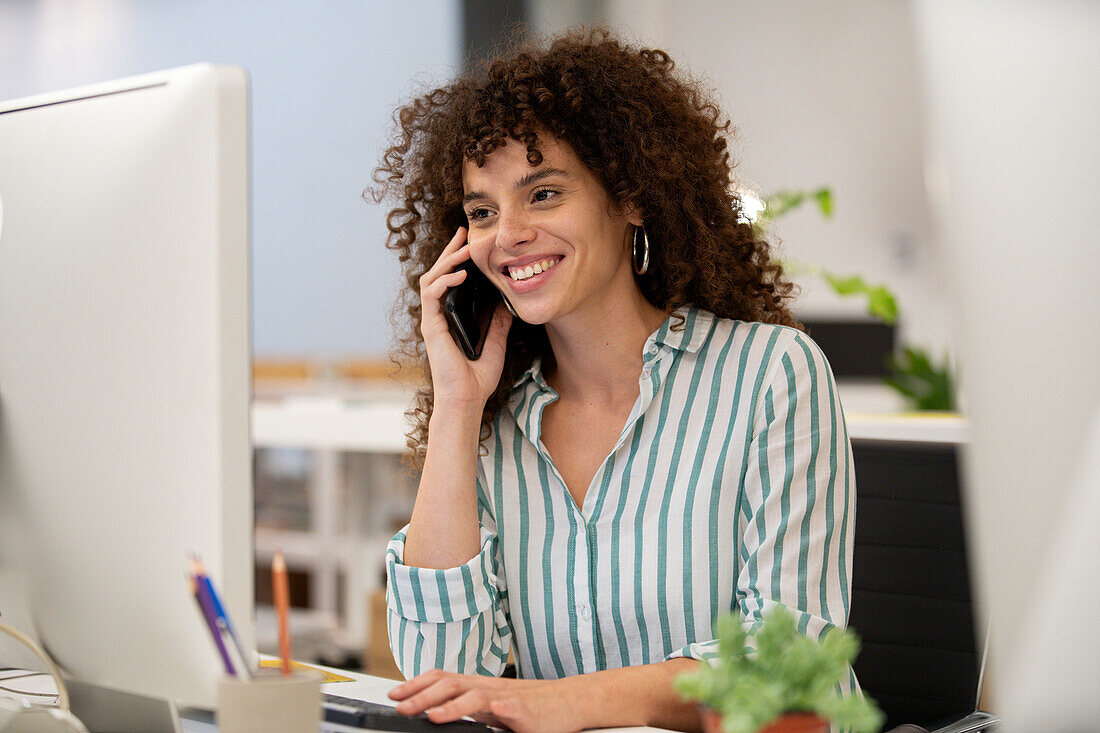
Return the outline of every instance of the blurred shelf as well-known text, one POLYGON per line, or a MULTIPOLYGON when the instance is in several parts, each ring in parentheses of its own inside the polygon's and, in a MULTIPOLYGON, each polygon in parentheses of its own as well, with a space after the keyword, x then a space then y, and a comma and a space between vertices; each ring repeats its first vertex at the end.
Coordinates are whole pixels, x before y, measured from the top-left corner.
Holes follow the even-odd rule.
POLYGON ((276 447, 288 447, 390 453, 403 453, 406 448, 405 434, 407 430, 404 414, 408 401, 390 396, 376 400, 350 400, 335 396, 295 396, 277 400, 254 401, 252 409, 252 435, 254 445, 259 448, 276 447))
MULTIPOLYGON (((406 450, 405 433, 408 429, 404 414, 408 404, 407 394, 402 393, 402 399, 392 394, 373 400, 347 399, 332 395, 293 396, 282 399, 257 401, 253 407, 253 439, 256 447, 295 447, 321 450, 374 452, 400 454, 406 450)), ((968 436, 967 421, 960 414, 940 412, 903 412, 902 401, 894 391, 880 384, 842 383, 838 385, 851 440, 965 443, 968 436)))
POLYGON ((904 412, 908 409, 904 398, 895 390, 876 379, 847 379, 837 378, 836 382, 841 401, 846 415, 858 414, 895 414, 904 412))
POLYGON ((283 530, 258 526, 255 530, 255 557, 257 562, 269 563, 277 550, 282 552, 289 567, 308 568, 322 558, 334 561, 349 567, 369 560, 375 553, 380 559, 393 533, 388 532, 362 534, 324 535, 311 531, 283 530))
MULTIPOLYGON (((310 609, 291 608, 288 615, 288 625, 293 644, 293 654, 295 659, 318 661, 329 656, 338 657, 349 649, 359 650, 354 646, 349 646, 347 650, 338 642, 340 632, 335 615, 329 612, 310 609)), ((278 655, 279 651, 276 615, 273 606, 260 604, 255 608, 255 638, 257 651, 262 654, 278 655)))
POLYGON ((902 442, 964 444, 968 441, 969 430, 967 420, 956 413, 936 412, 913 412, 909 413, 886 414, 846 413, 845 418, 851 440, 902 442))

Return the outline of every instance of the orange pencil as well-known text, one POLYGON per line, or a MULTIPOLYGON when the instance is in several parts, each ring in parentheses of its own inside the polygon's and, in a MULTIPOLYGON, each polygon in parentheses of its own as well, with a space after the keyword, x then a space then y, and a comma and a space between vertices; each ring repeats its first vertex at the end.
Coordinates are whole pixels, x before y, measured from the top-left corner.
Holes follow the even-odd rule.
POLYGON ((287 571, 285 561, 281 551, 275 551, 272 568, 274 601, 278 622, 280 656, 282 663, 284 675, 289 675, 291 671, 291 647, 288 620, 289 594, 287 571))

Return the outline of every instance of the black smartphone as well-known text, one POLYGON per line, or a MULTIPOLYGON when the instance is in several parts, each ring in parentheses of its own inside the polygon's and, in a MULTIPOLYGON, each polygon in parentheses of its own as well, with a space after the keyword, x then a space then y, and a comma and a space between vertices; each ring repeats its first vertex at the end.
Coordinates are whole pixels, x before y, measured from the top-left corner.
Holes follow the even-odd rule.
POLYGON ((458 267, 468 272, 466 279, 459 285, 448 289, 443 300, 443 309, 449 325, 452 337, 469 360, 475 360, 480 357, 491 320, 497 306, 501 301, 501 293, 470 259, 458 267))

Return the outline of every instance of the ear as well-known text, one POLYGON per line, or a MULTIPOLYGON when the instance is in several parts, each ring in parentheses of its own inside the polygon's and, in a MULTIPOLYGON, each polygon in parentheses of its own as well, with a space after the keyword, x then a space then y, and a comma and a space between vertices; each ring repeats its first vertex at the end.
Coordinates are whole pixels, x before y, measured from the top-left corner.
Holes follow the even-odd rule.
POLYGON ((631 224, 636 227, 642 226, 643 222, 643 212, 640 207, 628 203, 616 206, 616 215, 625 219, 631 224))

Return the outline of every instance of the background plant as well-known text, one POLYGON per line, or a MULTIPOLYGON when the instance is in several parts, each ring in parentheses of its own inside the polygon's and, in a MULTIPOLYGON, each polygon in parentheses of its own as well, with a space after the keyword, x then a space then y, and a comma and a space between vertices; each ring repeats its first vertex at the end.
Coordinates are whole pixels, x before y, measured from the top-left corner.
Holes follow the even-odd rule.
MULTIPOLYGON (((911 408, 919 410, 941 410, 950 411, 955 409, 955 393, 948 355, 944 355, 941 361, 935 363, 926 349, 902 343, 898 352, 891 355, 886 365, 890 373, 883 381, 901 394, 911 408)), ((887 325, 896 325, 899 314, 897 299, 889 288, 882 284, 870 284, 859 274, 841 275, 829 271, 817 264, 804 264, 788 260, 784 262, 785 271, 793 275, 807 275, 824 280, 840 297, 861 297, 866 299, 868 314, 887 325)), ((752 223, 762 231, 771 227, 775 221, 808 201, 813 201, 824 218, 831 218, 834 210, 832 192, 828 187, 823 187, 813 191, 782 190, 764 198, 764 207, 752 223)))
POLYGON ((740 614, 729 614, 720 618, 715 625, 718 653, 716 659, 678 677, 674 683, 678 692, 687 699, 694 700, 722 714, 724 733, 755 733, 786 713, 799 712, 813 713, 855 733, 874 733, 880 729, 885 717, 869 697, 858 695, 841 696, 837 684, 848 676, 850 665, 858 653, 859 639, 853 632, 835 628, 825 633, 820 642, 798 633, 793 616, 780 606, 770 612, 751 634, 745 630, 740 614))

